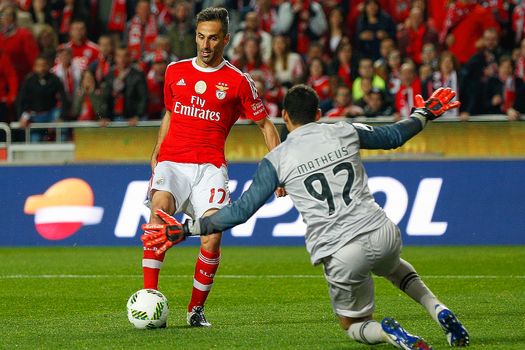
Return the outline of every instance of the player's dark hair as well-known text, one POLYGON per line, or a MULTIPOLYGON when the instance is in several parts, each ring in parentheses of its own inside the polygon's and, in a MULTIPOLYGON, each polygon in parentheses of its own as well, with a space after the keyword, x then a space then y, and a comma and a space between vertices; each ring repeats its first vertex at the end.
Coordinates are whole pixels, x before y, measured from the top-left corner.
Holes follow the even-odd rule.
POLYGON ((228 34, 229 26, 229 17, 228 12, 225 8, 211 7, 212 8, 207 8, 198 13, 196 17, 196 25, 202 22, 212 21, 216 21, 220 22, 222 27, 222 31, 225 36, 228 34))
POLYGON ((316 92, 310 87, 303 84, 299 84, 287 91, 283 101, 283 109, 286 110, 293 124, 298 125, 304 125, 315 121, 316 115, 319 108, 319 98, 316 92))

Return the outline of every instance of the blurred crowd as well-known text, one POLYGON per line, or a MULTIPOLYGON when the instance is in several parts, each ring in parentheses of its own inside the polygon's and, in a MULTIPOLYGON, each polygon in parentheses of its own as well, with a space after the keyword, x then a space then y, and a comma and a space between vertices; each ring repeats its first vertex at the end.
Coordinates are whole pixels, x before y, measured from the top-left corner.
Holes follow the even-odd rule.
POLYGON ((521 1, 489 0, 291 0, 188 1, 180 0, 0 0, 0 122, 19 120, 23 126, 29 123, 62 120, 99 120, 101 124, 118 120, 134 125, 140 120, 157 120, 163 116, 163 83, 166 66, 171 62, 196 56, 194 15, 208 6, 225 6, 230 12, 231 41, 226 51, 226 58, 243 71, 250 73, 271 117, 279 117, 282 97, 288 88, 297 83, 305 83, 313 87, 320 97, 323 114, 328 117, 391 116, 398 120, 409 116, 416 93, 427 97, 441 85, 458 91, 462 109, 448 112, 450 117, 468 121, 470 115, 502 114, 515 121, 525 110, 525 3, 521 1))

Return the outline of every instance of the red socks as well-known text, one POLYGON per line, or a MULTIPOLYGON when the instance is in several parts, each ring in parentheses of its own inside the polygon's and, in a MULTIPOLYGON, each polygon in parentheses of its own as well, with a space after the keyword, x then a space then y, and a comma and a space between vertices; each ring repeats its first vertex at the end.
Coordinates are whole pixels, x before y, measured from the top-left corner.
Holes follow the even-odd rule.
POLYGON ((218 268, 220 260, 220 251, 215 253, 206 251, 201 247, 199 256, 196 263, 194 276, 194 280, 191 299, 188 307, 188 311, 191 311, 194 306, 203 306, 205 302, 213 284, 213 279, 218 268))
POLYGON ((165 255, 157 256, 155 255, 155 251, 150 248, 144 248, 142 264, 143 268, 144 288, 147 289, 153 289, 158 290, 158 282, 160 270, 162 266, 165 255))

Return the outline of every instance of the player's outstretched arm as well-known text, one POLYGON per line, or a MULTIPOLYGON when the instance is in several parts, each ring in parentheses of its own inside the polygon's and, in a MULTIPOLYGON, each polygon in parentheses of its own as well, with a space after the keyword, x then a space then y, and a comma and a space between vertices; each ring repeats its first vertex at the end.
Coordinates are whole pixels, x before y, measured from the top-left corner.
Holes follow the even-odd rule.
POLYGON ((259 165, 252 182, 247 191, 243 193, 239 199, 210 216, 200 218, 191 225, 190 230, 192 234, 204 235, 219 231, 223 231, 245 222, 271 197, 275 189, 279 186, 279 182, 275 168, 269 160, 264 158, 259 165))
POLYGON ((401 146, 407 141, 420 132, 429 120, 433 120, 439 117, 445 112, 449 110, 460 106, 460 101, 452 101, 457 93, 449 88, 438 88, 427 101, 423 100, 422 95, 416 95, 415 100, 415 109, 408 119, 389 125, 376 127, 355 123, 353 124, 359 135, 361 148, 366 149, 393 149, 401 146))

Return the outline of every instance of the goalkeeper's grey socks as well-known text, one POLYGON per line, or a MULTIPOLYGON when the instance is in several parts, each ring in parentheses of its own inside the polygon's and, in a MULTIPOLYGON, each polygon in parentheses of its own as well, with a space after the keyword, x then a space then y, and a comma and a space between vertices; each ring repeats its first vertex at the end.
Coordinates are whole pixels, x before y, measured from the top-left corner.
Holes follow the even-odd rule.
POLYGON ((359 342, 370 345, 387 342, 388 341, 382 329, 381 324, 374 320, 363 321, 365 322, 354 323, 350 326, 347 331, 349 337, 359 342))
POLYGON ((439 310, 446 308, 435 296, 424 283, 416 272, 413 266, 402 258, 400 264, 394 272, 386 277, 389 280, 397 287, 417 302, 422 305, 436 322, 439 323, 437 318, 436 305, 440 305, 439 310))

